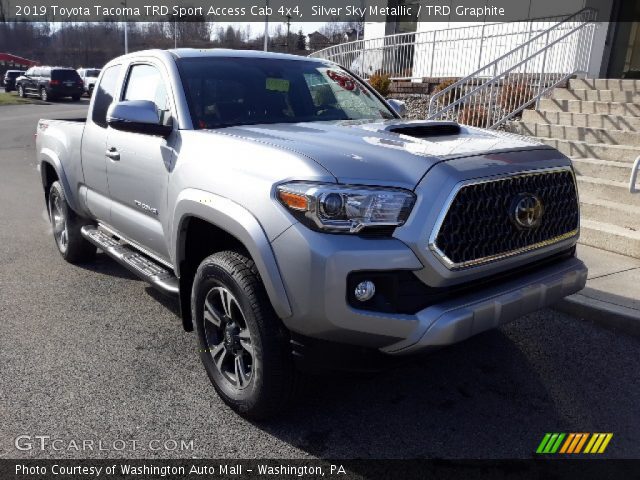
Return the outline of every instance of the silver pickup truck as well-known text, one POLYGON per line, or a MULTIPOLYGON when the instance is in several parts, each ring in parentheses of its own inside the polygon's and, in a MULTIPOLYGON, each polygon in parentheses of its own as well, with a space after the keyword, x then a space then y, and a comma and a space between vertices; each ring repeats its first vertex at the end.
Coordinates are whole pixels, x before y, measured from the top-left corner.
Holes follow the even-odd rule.
POLYGON ((462 126, 452 122, 402 121, 399 102, 386 102, 370 86, 339 66, 323 60, 257 52, 179 49, 139 52, 114 59, 101 72, 86 120, 40 120, 37 127, 37 156, 57 249, 69 263, 90 262, 99 249, 178 301, 185 330, 196 330, 201 360, 219 396, 239 413, 258 419, 282 410, 293 391, 300 366, 309 358, 330 364, 342 352, 374 352, 391 356, 424 351, 457 342, 551 304, 583 288, 588 270, 574 255, 579 231, 579 206, 571 161, 554 149, 519 137, 462 126))

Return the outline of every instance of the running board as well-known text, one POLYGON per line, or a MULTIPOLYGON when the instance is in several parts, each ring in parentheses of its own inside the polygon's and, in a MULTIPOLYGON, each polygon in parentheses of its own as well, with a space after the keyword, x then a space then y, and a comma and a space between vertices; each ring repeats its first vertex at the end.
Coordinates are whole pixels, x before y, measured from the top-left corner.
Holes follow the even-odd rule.
POLYGON ((172 272, 163 266, 143 255, 133 248, 125 244, 121 244, 118 240, 94 226, 86 225, 81 228, 81 233, 84 238, 94 245, 99 248, 123 266, 162 292, 172 296, 177 296, 179 293, 179 281, 172 272))

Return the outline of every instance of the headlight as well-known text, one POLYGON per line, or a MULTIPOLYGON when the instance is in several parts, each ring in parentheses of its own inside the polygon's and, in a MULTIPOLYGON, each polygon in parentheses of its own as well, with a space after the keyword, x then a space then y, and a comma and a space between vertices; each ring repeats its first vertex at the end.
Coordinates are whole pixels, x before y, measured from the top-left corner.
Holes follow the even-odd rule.
POLYGON ((357 233, 366 228, 385 227, 395 227, 404 224, 410 213, 415 201, 415 195, 408 190, 387 188, 347 186, 328 184, 300 183, 294 182, 277 186, 277 198, 301 222, 314 229, 335 232, 357 233))

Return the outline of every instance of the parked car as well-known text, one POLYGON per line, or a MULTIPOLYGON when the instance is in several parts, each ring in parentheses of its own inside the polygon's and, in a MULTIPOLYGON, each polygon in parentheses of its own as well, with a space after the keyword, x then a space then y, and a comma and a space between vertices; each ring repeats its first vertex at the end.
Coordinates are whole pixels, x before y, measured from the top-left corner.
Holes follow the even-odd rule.
POLYGON ((84 84, 82 80, 75 69, 67 67, 59 67, 41 66, 28 69, 23 76, 19 77, 16 81, 17 89, 20 96, 24 98, 28 95, 35 95, 40 97, 44 101, 65 97, 70 97, 75 101, 79 100, 84 91, 84 84))
POLYGON ((3 82, 5 92, 10 92, 16 89, 16 79, 26 72, 19 70, 7 70, 4 75, 3 82))
POLYGON ((37 156, 55 243, 62 257, 70 263, 90 262, 99 249, 179 302, 184 329, 197 331, 197 351, 218 395, 238 412, 257 419, 285 409, 294 389, 298 368, 311 361, 334 366, 340 352, 404 355, 452 344, 551 304, 584 288, 588 269, 575 255, 579 229, 578 195, 571 161, 557 150, 522 137, 445 122, 402 120, 397 102, 387 102, 366 83, 331 61, 250 51, 176 49, 137 52, 112 60, 102 70, 86 120, 40 120, 37 127, 37 156))
POLYGON ((80 77, 84 83, 84 92, 91 96, 101 70, 96 68, 81 68, 77 70, 80 77))

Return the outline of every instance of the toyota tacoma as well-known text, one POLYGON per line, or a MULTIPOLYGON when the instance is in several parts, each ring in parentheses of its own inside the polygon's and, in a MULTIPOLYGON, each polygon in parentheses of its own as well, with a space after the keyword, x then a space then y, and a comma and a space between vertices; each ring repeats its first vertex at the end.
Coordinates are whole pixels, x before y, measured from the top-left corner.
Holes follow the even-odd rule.
POLYGON ((89 262, 101 250, 160 290, 177 298, 185 330, 195 330, 202 362, 218 395, 237 412, 256 419, 281 411, 292 394, 300 366, 308 356, 331 362, 335 346, 389 357, 425 351, 455 343, 549 305, 584 288, 588 269, 574 254, 579 232, 579 206, 573 168, 569 159, 553 148, 513 135, 444 122, 402 120, 400 102, 385 100, 363 80, 336 64, 323 60, 260 52, 178 49, 137 52, 111 60, 102 70, 85 120, 40 120, 37 126, 37 154, 53 235, 60 254, 70 263, 89 262))

